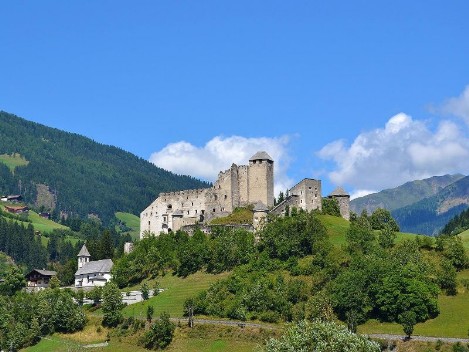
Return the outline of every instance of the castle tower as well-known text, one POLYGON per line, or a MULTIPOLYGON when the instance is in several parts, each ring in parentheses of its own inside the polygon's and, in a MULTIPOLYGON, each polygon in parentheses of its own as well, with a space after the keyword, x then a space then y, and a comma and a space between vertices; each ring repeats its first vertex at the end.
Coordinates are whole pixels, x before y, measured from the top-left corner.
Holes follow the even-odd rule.
POLYGON ((85 264, 89 262, 91 256, 88 251, 85 244, 84 244, 79 253, 77 256, 78 256, 78 268, 82 268, 85 264))
POLYGON ((329 196, 329 198, 336 199, 339 205, 340 211, 341 216, 346 220, 350 220, 350 195, 346 193, 344 189, 341 187, 337 187, 329 196))
POLYGON ((270 208, 274 205, 273 175, 274 165, 274 161, 265 151, 261 151, 252 156, 249 161, 248 174, 248 195, 249 203, 254 204, 261 202, 270 208))

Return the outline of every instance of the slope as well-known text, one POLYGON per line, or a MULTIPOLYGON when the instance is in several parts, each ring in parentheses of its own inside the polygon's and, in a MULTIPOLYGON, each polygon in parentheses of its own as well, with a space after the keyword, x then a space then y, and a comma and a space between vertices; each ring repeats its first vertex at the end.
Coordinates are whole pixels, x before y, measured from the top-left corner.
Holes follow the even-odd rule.
POLYGON ((384 208, 390 211, 410 205, 419 201, 425 198, 433 196, 447 186, 463 178, 464 176, 460 174, 453 175, 435 176, 430 178, 408 182, 398 187, 384 190, 380 192, 357 198, 351 201, 351 210, 358 214, 365 209, 369 214, 378 208, 384 208))
POLYGON ((188 176, 178 176, 155 166, 147 161, 121 149, 98 143, 88 138, 28 121, 14 115, 0 111, 0 153, 3 157, 0 161, 0 193, 15 193, 23 195, 25 201, 38 207, 53 208, 57 215, 60 211, 81 216, 96 214, 107 223, 114 218, 115 211, 121 211, 137 214, 155 198, 160 192, 207 187, 207 183, 200 181, 188 176), (11 160, 16 158, 24 161, 21 165, 12 165, 11 160), (45 198, 48 200, 42 204, 40 200, 45 198), (5 166, 5 160, 10 160, 9 164, 5 166), (12 166, 14 172, 9 171, 12 166), (5 156, 14 156, 9 159, 5 156))
POLYGON ((429 235, 436 235, 448 221, 463 210, 467 208, 469 204, 469 177, 464 177, 449 185, 434 195, 402 208, 392 211, 392 215, 400 225, 402 231, 418 233, 429 235))

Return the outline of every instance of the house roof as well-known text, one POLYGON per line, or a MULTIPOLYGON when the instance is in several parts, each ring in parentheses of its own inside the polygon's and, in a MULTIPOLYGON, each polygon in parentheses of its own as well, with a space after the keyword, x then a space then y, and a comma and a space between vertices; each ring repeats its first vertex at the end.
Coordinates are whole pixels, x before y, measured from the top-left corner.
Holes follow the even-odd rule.
POLYGON ((263 203, 260 201, 258 202, 257 202, 253 209, 254 212, 264 212, 268 211, 268 207, 263 203))
POLYGON ((338 187, 329 195, 332 196, 349 196, 349 194, 345 192, 345 191, 342 187, 338 187))
POLYGON ((113 263, 111 259, 102 259, 104 260, 92 261, 88 262, 78 269, 75 275, 83 275, 95 273, 109 273, 113 267, 113 263))
POLYGON ((86 245, 84 244, 81 249, 77 256, 79 257, 83 257, 83 256, 87 257, 91 257, 91 256, 88 251, 86 245))
POLYGON ((273 159, 264 151, 259 151, 253 155, 249 160, 249 161, 260 160, 268 160, 273 161, 273 159))
POLYGON ((34 269, 36 271, 41 274, 45 276, 56 276, 57 274, 57 272, 55 271, 44 270, 34 269))

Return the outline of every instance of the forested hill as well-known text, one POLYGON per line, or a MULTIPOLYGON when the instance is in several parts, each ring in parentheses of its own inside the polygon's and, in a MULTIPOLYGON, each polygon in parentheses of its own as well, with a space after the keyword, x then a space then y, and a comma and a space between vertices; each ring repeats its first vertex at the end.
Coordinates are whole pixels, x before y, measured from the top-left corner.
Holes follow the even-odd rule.
POLYGON ((55 215, 62 211, 83 217, 89 214, 96 214, 105 222, 114 217, 115 210, 138 214, 161 192, 207 187, 208 184, 188 176, 179 176, 157 167, 145 160, 116 147, 100 144, 86 137, 37 124, 0 110, 0 194, 22 194, 26 202, 45 210, 54 210, 55 215))
POLYGON ((362 210, 366 210, 370 214, 378 208, 384 208, 391 211, 413 204, 436 194, 444 188, 464 177, 464 176, 460 174, 454 175, 436 176, 421 180, 410 181, 398 187, 384 190, 380 192, 371 194, 363 197, 357 198, 351 201, 351 210, 358 214, 360 214, 362 210))
POLYGON ((468 207, 469 203, 469 175, 449 185, 433 196, 424 199, 411 205, 392 211, 392 214, 398 223, 402 231, 432 235, 438 234, 449 220, 460 213, 468 207))

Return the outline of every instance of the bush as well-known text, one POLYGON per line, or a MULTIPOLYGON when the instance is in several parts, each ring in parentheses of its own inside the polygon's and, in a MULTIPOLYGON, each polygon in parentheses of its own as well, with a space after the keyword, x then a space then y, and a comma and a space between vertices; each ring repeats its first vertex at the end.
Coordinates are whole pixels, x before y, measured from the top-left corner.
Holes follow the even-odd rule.
POLYGON ((271 311, 265 311, 267 312, 263 312, 259 315, 259 319, 264 322, 271 323, 276 323, 280 320, 280 316, 279 313, 271 311))
POLYGON ((169 314, 163 312, 158 319, 154 323, 151 327, 150 330, 145 333, 142 338, 141 343, 145 348, 150 349, 163 349, 167 347, 172 341, 174 335, 175 325, 169 319, 169 314))

